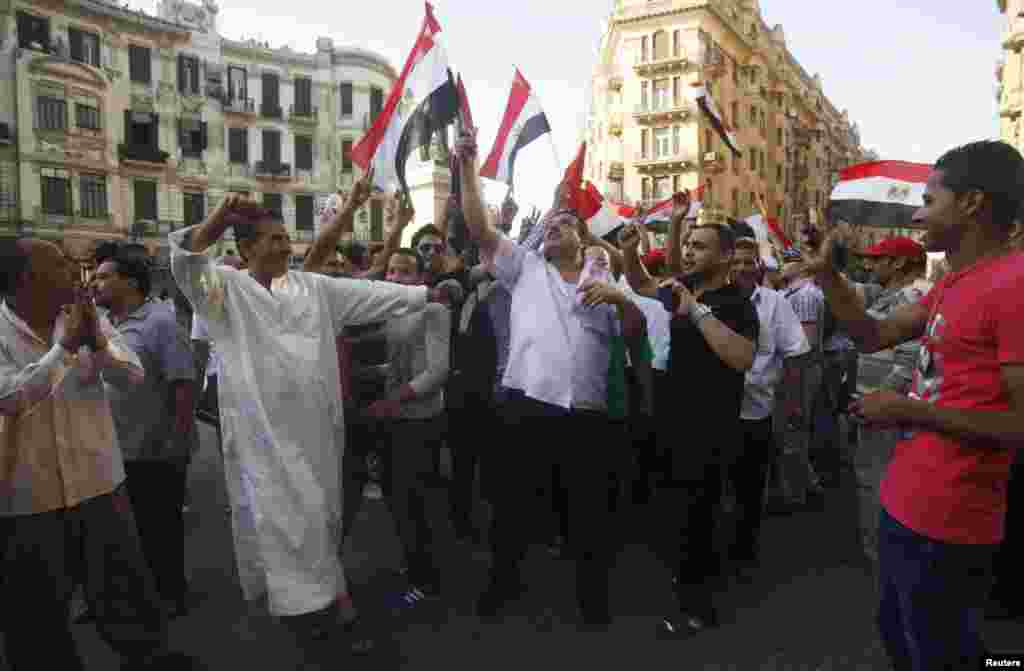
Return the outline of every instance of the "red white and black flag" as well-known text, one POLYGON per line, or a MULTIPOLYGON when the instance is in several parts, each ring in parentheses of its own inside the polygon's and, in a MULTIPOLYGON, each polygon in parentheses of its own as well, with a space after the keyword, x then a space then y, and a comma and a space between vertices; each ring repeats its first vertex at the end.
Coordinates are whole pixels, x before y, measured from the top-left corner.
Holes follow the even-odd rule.
POLYGON ((853 225, 878 227, 903 228, 909 225, 914 211, 922 206, 926 182, 932 170, 931 165, 898 161, 877 161, 850 166, 840 171, 840 179, 831 193, 827 214, 830 221, 845 221, 853 225))
POLYGON ((425 18, 416 42, 381 112, 370 129, 352 150, 352 161, 367 171, 372 162, 375 169, 374 184, 384 189, 392 189, 396 184, 404 191, 408 191, 405 174, 405 163, 409 156, 421 146, 428 145, 439 130, 454 122, 459 110, 459 98, 444 49, 436 37, 442 30, 434 15, 432 5, 427 1, 425 18), (406 119, 402 118, 398 105, 407 97, 412 100, 412 110, 406 119))
POLYGON ((694 95, 698 105, 707 116, 711 124, 723 141, 736 156, 743 154, 740 145, 733 131, 721 113, 709 90, 703 85, 696 85, 694 95))
POLYGON ((546 116, 530 85, 517 68, 508 103, 493 147, 480 171, 480 175, 513 186, 514 167, 517 154, 526 146, 543 135, 551 133, 551 129, 546 116))

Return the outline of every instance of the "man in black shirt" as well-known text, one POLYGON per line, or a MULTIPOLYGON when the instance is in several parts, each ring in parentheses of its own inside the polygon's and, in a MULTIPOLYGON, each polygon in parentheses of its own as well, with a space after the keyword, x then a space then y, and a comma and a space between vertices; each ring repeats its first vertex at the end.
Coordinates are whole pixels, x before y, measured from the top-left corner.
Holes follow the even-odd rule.
MULTIPOLYGON (((673 315, 666 389, 671 398, 661 405, 681 422, 659 421, 667 459, 667 481, 657 494, 666 524, 662 556, 672 571, 679 611, 662 619, 661 632, 672 637, 692 635, 718 623, 713 603, 713 580, 720 576, 714 538, 715 518, 721 498, 724 466, 739 453, 742 437, 739 431, 745 374, 753 364, 759 328, 757 313, 749 299, 728 281, 736 237, 727 226, 705 225, 692 227, 682 258, 684 276, 658 285, 646 271, 637 253, 639 230, 634 226, 624 234, 622 242, 629 285, 639 294, 661 299, 673 315), (703 429, 687 430, 687 419, 703 429)), ((685 215, 681 207, 672 217, 685 215)))

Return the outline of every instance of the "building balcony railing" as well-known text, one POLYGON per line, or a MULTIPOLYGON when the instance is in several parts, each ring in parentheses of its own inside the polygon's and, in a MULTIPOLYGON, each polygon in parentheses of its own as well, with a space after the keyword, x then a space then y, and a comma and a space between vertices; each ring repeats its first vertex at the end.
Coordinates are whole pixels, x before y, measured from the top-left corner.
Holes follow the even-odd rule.
POLYGON ((1014 117, 1020 114, 1022 110, 1022 101, 1024 101, 1024 96, 1021 86, 1009 89, 1005 89, 1002 94, 1000 102, 1000 115, 1003 117, 1014 117))
POLYGON ((620 75, 614 75, 609 78, 608 83, 608 87, 610 91, 617 92, 622 90, 623 84, 623 77, 620 75))
POLYGON ((705 172, 719 173, 725 171, 727 167, 727 163, 722 153, 715 151, 705 152, 702 158, 702 167, 705 172))
POLYGON ((295 176, 297 180, 304 181, 313 181, 315 178, 314 170, 310 169, 301 169, 297 168, 295 171, 295 176))
POLYGON ((633 65, 634 71, 639 76, 647 76, 676 73, 683 73, 689 66, 689 61, 685 56, 679 55, 675 55, 656 59, 641 61, 633 65))
POLYGON ((290 105, 288 121, 302 123, 316 123, 318 118, 318 107, 300 106, 290 105))
POLYGON ((622 161, 610 161, 608 169, 608 179, 614 181, 623 181, 625 172, 624 169, 624 165, 622 161))
POLYGON ((122 160, 138 161, 152 163, 166 163, 169 156, 168 152, 160 150, 148 145, 120 144, 118 147, 118 156, 122 160))
POLYGON ((682 170, 689 170, 696 166, 695 157, 692 152, 678 151, 680 152, 637 152, 634 156, 634 166, 640 171, 649 171, 661 169, 682 170))
POLYGON ((256 162, 254 173, 256 178, 291 178, 291 164, 263 161, 256 162))
POLYGON ((1010 20, 1010 24, 1002 33, 1002 45, 1004 49, 1013 51, 1017 50, 1024 45, 1024 21, 1015 17, 1010 20))
POLYGON ((695 113, 695 103, 688 101, 673 101, 671 102, 640 104, 634 108, 634 116, 638 122, 643 124, 668 121, 684 121, 695 113))
POLYGON ((184 157, 178 161, 177 169, 179 176, 190 178, 197 178, 204 179, 208 177, 208 173, 206 163, 202 160, 198 158, 188 157, 184 157))
POLYGON ((223 102, 223 109, 224 113, 231 113, 236 114, 251 115, 255 116, 255 106, 253 98, 236 98, 234 99, 225 99, 223 102))
POLYGON ((230 178, 251 178, 253 173, 252 165, 248 163, 242 163, 232 162, 227 164, 227 176, 230 178))
POLYGON ((283 111, 280 105, 275 105, 261 104, 260 109, 260 114, 262 117, 269 118, 281 119, 283 115, 283 111))

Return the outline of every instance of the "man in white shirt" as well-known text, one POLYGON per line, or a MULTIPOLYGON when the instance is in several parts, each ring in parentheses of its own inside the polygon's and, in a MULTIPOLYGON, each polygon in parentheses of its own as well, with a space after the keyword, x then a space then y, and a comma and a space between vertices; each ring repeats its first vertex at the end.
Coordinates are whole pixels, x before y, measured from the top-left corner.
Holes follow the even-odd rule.
POLYGON ((749 296, 756 309, 760 323, 758 345, 753 366, 746 374, 740 420, 743 432, 742 451, 728 466, 728 476, 734 488, 738 513, 735 537, 728 556, 743 572, 757 564, 759 552, 758 538, 761 524, 766 478, 777 451, 773 427, 776 386, 783 380, 783 367, 791 367, 793 359, 809 352, 810 347, 800 323, 788 301, 778 292, 760 285, 763 266, 760 262, 758 243, 754 237, 737 238, 733 264, 732 281, 741 291, 749 296))
POLYGON ((609 625, 608 582, 614 547, 610 534, 609 484, 616 450, 625 446, 606 444, 613 424, 606 413, 611 340, 621 331, 628 339, 645 338, 643 313, 620 290, 594 281, 579 287, 585 226, 572 210, 557 210, 546 218, 543 257, 503 237, 488 220, 477 176, 475 130, 460 136, 456 149, 464 177, 463 210, 471 237, 479 244, 482 257, 493 257, 495 276, 511 292, 510 351, 503 384, 511 391, 506 406, 506 430, 514 430, 517 449, 496 456, 505 482, 496 497, 491 538, 494 556, 489 585, 476 604, 479 616, 496 616, 522 590, 518 564, 539 524, 531 509, 535 504, 534 485, 546 479, 550 465, 560 467, 568 497, 569 543, 578 558, 577 595, 585 626, 601 628, 609 625))
MULTIPOLYGON (((337 629, 339 608, 347 627, 356 621, 338 555, 341 537, 341 464, 344 422, 336 337, 346 325, 383 320, 423 309, 429 297, 439 300, 439 292, 393 284, 333 278, 287 269, 292 250, 286 227, 272 213, 236 194, 228 194, 205 223, 170 234, 172 274, 197 314, 205 319, 223 360, 219 383, 227 485, 232 506, 239 575, 247 600, 266 598, 271 612, 293 630, 305 647, 314 650, 337 629), (249 268, 244 272, 216 264, 202 252, 218 240, 230 225, 249 268)), ((357 184, 336 220, 350 215, 369 198, 372 171, 357 184)), ((362 636, 352 650, 366 653, 373 642, 362 636)))

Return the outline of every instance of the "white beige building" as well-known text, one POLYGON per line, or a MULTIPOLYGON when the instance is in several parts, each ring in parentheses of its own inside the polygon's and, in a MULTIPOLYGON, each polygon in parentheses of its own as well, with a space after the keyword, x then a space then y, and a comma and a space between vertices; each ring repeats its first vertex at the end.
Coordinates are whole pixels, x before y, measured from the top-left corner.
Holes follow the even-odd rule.
POLYGON ((1024 0, 997 0, 997 6, 1007 19, 1002 36, 1003 55, 996 68, 997 94, 999 105, 1001 138, 1014 146, 1019 150, 1024 151, 1024 120, 1021 115, 1024 110, 1024 59, 1021 54, 1024 47, 1024 0))
POLYGON ((858 129, 845 110, 839 112, 825 95, 821 76, 808 74, 788 50, 782 25, 770 27, 763 20, 757 0, 618 0, 608 20, 592 82, 592 106, 588 130, 588 178, 615 201, 659 201, 680 188, 705 187, 706 215, 745 217, 755 212, 757 193, 763 194, 769 215, 780 217, 791 233, 806 214, 825 207, 837 170, 864 159, 858 129), (737 137, 744 153, 735 158, 696 106, 690 91, 697 83, 705 83, 737 137))
MULTIPOLYGON (((61 240, 72 255, 86 261, 98 241, 134 237, 158 255, 166 253, 166 233, 199 222, 229 190, 247 192, 281 214, 293 236, 297 258, 305 251, 313 237, 320 205, 332 191, 349 189, 360 173, 347 153, 379 112, 398 74, 384 57, 363 49, 337 45, 329 38, 317 38, 310 53, 222 37, 217 30, 217 5, 212 1, 160 0, 157 17, 125 8, 112 0, 3 0, 0 4, 0 218, 0 234, 29 234, 61 240)), ((435 218, 431 204, 444 203, 448 190, 447 170, 427 159, 410 162, 409 173, 423 222, 435 218)), ((377 194, 357 216, 355 237, 366 240, 382 239, 386 194, 377 194)))

